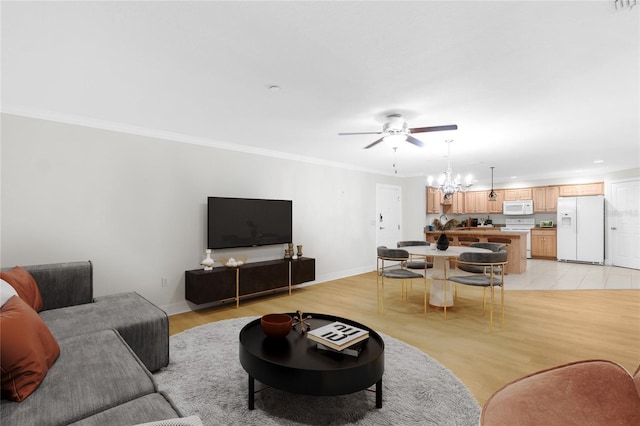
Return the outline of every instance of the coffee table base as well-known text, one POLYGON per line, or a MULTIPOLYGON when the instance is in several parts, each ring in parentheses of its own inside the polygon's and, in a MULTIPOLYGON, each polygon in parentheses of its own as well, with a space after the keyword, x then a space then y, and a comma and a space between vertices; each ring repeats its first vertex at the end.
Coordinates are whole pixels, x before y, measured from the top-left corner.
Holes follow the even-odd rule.
MULTIPOLYGON (((255 406, 255 394, 258 392, 255 392, 255 379, 250 375, 248 375, 248 410, 254 410, 255 406)), ((376 408, 382 408, 382 379, 375 383, 376 404, 376 408)))

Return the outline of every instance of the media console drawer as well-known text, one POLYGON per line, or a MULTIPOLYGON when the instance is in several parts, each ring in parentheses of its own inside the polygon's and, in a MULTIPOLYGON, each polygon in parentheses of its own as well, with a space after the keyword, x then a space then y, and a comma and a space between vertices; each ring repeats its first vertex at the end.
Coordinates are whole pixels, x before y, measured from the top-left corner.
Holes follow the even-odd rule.
POLYGON ((185 299, 196 304, 200 304, 235 299, 238 305, 240 297, 256 294, 267 291, 288 288, 291 292, 291 286, 315 280, 315 259, 303 257, 295 260, 288 260, 282 259, 270 261, 248 263, 237 268, 216 267, 209 271, 201 269, 185 271, 185 299))

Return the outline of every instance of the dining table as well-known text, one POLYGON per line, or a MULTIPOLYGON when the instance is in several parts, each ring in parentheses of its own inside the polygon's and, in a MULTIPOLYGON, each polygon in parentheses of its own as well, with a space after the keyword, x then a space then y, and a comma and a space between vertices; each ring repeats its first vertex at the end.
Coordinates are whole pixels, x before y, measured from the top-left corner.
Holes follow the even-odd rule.
MULTIPOLYGON (((444 307, 446 316, 446 308, 454 305, 454 299, 451 284, 448 280, 449 272, 449 260, 458 258, 462 252, 482 252, 487 253, 492 251, 484 248, 461 246, 450 246, 445 250, 438 250, 435 244, 426 246, 407 246, 403 247, 412 257, 433 258, 433 262, 432 283, 430 291, 429 304, 435 307, 444 307)), ((425 277, 427 272, 425 263, 425 277)))

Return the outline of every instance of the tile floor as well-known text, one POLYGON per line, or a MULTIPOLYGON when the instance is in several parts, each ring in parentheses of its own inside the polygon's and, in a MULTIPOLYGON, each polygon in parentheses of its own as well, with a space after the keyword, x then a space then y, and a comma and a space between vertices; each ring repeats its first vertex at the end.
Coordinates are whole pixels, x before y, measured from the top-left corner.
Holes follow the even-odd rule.
POLYGON ((551 260, 528 259, 526 272, 522 274, 510 274, 505 277, 506 285, 504 290, 544 290, 553 289, 557 290, 614 289, 640 289, 640 270, 615 267, 563 262, 559 262, 551 260))

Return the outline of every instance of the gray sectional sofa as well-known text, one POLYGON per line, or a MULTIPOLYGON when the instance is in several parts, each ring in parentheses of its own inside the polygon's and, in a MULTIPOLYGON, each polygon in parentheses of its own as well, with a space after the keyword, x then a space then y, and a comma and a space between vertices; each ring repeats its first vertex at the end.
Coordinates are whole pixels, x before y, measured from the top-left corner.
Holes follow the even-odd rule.
POLYGON ((151 372, 167 365, 169 361, 169 342, 168 319, 166 313, 136 293, 126 293, 93 298, 93 271, 91 261, 42 265, 23 266, 34 278, 40 291, 44 305, 40 315, 60 346, 60 354, 35 392, 22 402, 15 402, 2 399, 0 407, 0 424, 4 426, 51 425, 127 425, 181 417, 180 413, 166 397, 158 391, 151 372))

